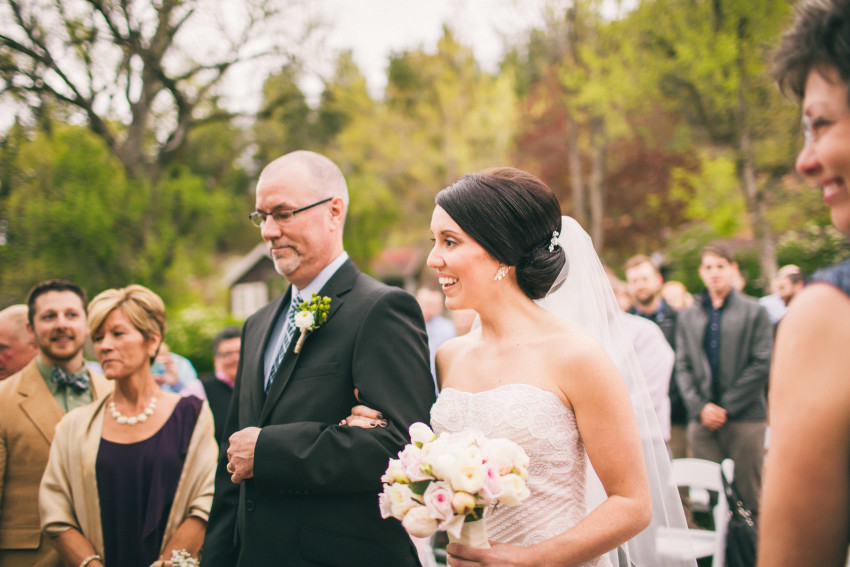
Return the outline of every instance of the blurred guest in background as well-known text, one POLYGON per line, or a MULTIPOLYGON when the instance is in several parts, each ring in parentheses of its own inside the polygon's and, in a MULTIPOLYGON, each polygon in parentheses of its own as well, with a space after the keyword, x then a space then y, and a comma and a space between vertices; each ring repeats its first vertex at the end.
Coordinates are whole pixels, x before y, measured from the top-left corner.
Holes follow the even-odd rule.
POLYGON ((38 352, 34 336, 28 325, 27 317, 28 309, 26 305, 14 305, 0 311, 0 381, 4 380, 21 369, 33 359, 38 352))
MULTIPOLYGON (((670 306, 662 296, 663 279, 660 271, 650 258, 644 255, 636 255, 626 261, 624 268, 628 290, 635 300, 634 306, 628 312, 643 317, 656 324, 662 332, 675 358, 676 338, 677 310, 670 306)), ((661 421, 671 451, 674 458, 688 457, 687 429, 688 419, 687 410, 674 375, 674 363, 671 362, 667 381, 669 401, 667 408, 667 422, 661 421)), ((667 357, 665 352, 656 363, 656 369, 666 365, 667 357)), ((652 350, 660 353, 661 349, 657 348, 652 350)), ((660 379, 653 381, 658 385, 660 379)), ((664 419, 661 413, 659 420, 664 419)), ((646 383, 650 384, 649 376, 646 383)))
POLYGON ((794 266, 795 270, 788 270, 784 272, 780 271, 776 284, 776 291, 786 307, 790 306, 792 300, 802 291, 806 284, 805 275, 800 271, 798 267, 794 266))
POLYGON ((728 457, 735 461, 735 482, 743 501, 754 513, 758 514, 767 412, 765 395, 771 358, 773 333, 765 310, 756 300, 737 291, 734 287, 738 272, 734 258, 727 248, 718 243, 703 248, 700 254, 699 274, 706 288, 693 307, 678 314, 675 376, 687 408, 690 421, 688 425, 688 447, 694 457, 719 462, 728 457))
POLYGON ((61 564, 55 551, 41 536, 38 508, 39 483, 46 467, 55 427, 67 411, 101 398, 111 389, 111 384, 87 367, 83 358, 83 348, 88 332, 86 325, 85 293, 77 284, 62 280, 48 280, 33 287, 27 297, 29 324, 38 346, 37 357, 8 379, 0 383, 0 567, 52 566, 61 564))
POLYGON ((213 417, 203 400, 161 391, 149 372, 165 333, 165 308, 159 296, 143 286, 133 285, 125 288, 103 291, 89 304, 89 326, 96 353, 106 377, 116 385, 113 394, 68 414, 58 425, 39 495, 42 528, 52 541, 66 565, 87 565, 91 567, 147 567, 159 561, 171 560, 173 551, 184 550, 195 557, 201 548, 212 497, 217 449, 213 436, 213 417))
POLYGON ((670 443, 671 425, 671 408, 669 392, 671 385, 671 377, 675 361, 675 355, 673 349, 667 341, 660 327, 647 318, 628 312, 632 305, 632 299, 625 283, 617 277, 613 270, 606 266, 605 270, 619 305, 623 312, 624 323, 634 348, 665 442, 670 443))
POLYGON ((676 311, 680 311, 693 305, 693 297, 688 291, 686 287, 682 282, 671 280, 663 284, 661 290, 661 295, 665 302, 676 311))
MULTIPOLYGON (((770 402, 771 444, 766 474, 759 543, 759 566, 767 567, 806 565, 845 566, 850 538, 850 479, 847 472, 850 461, 850 305, 850 262, 844 262, 813 274, 810 284, 794 298, 777 331, 777 342, 771 377, 770 402)), ((802 102, 804 145, 796 161, 797 171, 821 191, 835 227, 850 235, 850 0, 808 0, 797 5, 795 21, 780 43, 774 73, 781 87, 802 102)))
POLYGON ((429 345, 431 372, 436 384, 435 357, 438 348, 446 341, 456 336, 455 327, 453 323, 443 315, 444 311, 444 298, 442 292, 423 287, 417 291, 416 297, 424 316, 429 345))
MULTIPOLYGON (((775 326, 784 315, 787 309, 787 304, 785 300, 782 296, 779 288, 783 280, 788 276, 795 274, 802 274, 799 267, 791 264, 780 267, 771 283, 771 294, 759 298, 759 302, 766 308, 771 323, 775 326)), ((784 290, 787 296, 790 290, 784 290)))
POLYGON ((151 368, 153 378, 163 391, 182 394, 185 388, 191 384, 198 382, 197 372, 190 361, 181 355, 171 352, 169 347, 166 343, 162 343, 159 353, 151 368))
POLYGON ((216 441, 220 443, 229 404, 232 394, 239 363, 239 356, 241 344, 241 328, 234 326, 229 326, 218 332, 213 340, 213 352, 214 372, 204 376, 198 381, 191 382, 182 390, 181 395, 194 395, 202 399, 207 399, 214 418, 216 441))

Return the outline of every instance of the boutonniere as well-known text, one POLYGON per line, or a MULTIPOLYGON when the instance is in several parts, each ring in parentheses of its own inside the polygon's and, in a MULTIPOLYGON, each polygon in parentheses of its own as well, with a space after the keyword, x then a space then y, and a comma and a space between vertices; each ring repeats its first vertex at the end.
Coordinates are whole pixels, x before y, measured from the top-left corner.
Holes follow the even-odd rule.
POLYGON ((300 335, 294 349, 295 354, 299 353, 306 337, 309 332, 317 329, 326 321, 331 301, 330 297, 321 297, 317 294, 313 292, 311 300, 302 302, 298 307, 298 310, 295 316, 295 326, 300 329, 300 335))

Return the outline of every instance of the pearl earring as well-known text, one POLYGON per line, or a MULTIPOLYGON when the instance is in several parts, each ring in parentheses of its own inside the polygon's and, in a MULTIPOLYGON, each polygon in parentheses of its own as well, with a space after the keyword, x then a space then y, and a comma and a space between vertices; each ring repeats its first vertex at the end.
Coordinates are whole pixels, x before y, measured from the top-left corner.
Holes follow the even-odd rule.
POLYGON ((494 281, 498 281, 504 278, 507 274, 507 268, 504 266, 502 266, 498 268, 494 277, 494 281))

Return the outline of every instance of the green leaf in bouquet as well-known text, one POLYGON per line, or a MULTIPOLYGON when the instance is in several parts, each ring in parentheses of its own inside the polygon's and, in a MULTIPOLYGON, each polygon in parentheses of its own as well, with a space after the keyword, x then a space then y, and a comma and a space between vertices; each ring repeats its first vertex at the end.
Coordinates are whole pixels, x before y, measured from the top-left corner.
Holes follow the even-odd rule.
POLYGON ((429 480, 423 480, 425 481, 410 482, 409 486, 411 490, 414 494, 423 495, 431 481, 429 480))

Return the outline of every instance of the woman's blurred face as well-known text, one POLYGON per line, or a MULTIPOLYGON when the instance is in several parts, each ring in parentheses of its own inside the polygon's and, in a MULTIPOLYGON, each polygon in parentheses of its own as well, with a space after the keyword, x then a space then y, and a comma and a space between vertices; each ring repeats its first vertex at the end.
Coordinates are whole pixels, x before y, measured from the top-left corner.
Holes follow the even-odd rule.
POLYGON ((112 380, 121 379, 138 374, 150 374, 150 358, 155 350, 156 341, 146 339, 127 319, 120 309, 113 309, 105 319, 103 323, 92 337, 96 355, 101 366, 105 377, 112 380))
POLYGON ((832 221, 841 232, 850 233, 850 107, 848 103, 848 85, 843 82, 835 69, 830 67, 811 70, 807 80, 802 108, 804 129, 806 140, 805 145, 798 157, 796 165, 798 171, 822 190, 824 203, 831 208, 832 221))

